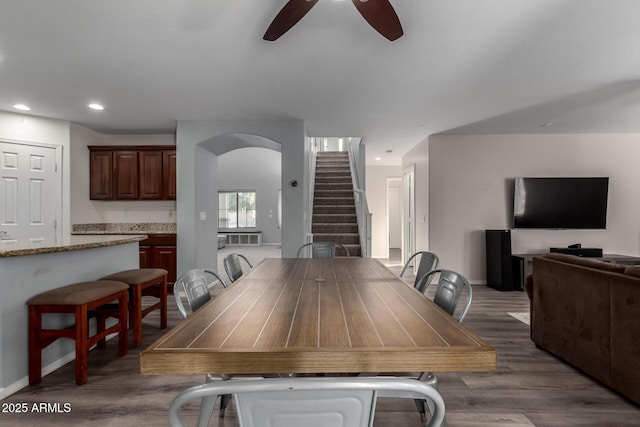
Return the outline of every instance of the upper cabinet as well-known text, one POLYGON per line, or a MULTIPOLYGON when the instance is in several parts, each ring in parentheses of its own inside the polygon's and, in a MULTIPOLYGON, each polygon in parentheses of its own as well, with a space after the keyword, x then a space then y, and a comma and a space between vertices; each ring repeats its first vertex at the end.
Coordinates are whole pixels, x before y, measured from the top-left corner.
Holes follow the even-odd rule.
POLYGON ((90 154, 90 199, 95 200, 176 200, 176 152, 174 146, 89 146, 90 154))

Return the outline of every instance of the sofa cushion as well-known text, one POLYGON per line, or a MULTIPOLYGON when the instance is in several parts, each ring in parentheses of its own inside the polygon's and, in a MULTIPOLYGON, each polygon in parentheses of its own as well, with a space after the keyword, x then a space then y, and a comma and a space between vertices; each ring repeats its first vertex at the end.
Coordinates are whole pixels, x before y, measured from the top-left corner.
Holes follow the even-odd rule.
POLYGON ((624 274, 631 275, 631 276, 640 277, 640 265, 636 265, 636 266, 627 267, 624 272, 624 274))
MULTIPOLYGON (((597 259, 581 257, 573 255, 558 253, 551 253, 543 255, 546 258, 568 263, 602 270, 612 272, 623 274, 628 267, 627 266, 614 263, 606 262, 597 259)), ((640 275, 640 271, 639 269, 638 275, 640 275)))

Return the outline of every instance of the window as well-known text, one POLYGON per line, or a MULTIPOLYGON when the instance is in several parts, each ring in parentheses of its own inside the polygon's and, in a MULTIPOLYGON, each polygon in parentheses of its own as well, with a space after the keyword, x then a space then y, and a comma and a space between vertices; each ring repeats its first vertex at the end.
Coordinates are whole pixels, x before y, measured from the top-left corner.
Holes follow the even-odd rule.
POLYGON ((245 228, 256 227, 256 209, 255 205, 256 193, 253 191, 245 191, 241 192, 233 191, 219 191, 218 216, 218 228, 245 228))

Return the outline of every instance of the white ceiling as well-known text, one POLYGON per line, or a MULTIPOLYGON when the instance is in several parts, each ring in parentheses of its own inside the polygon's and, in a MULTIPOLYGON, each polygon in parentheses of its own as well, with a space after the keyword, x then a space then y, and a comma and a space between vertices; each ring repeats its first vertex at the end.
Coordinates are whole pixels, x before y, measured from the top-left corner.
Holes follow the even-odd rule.
POLYGON ((382 164, 399 164, 399 156, 432 133, 640 132, 640 0, 391 0, 403 24, 405 36, 391 43, 369 27, 350 1, 322 0, 290 31, 275 42, 262 41, 262 34, 286 0, 1 0, 0 5, 0 110, 12 111, 12 105, 20 101, 32 107, 30 114, 67 120, 110 134, 174 132, 176 120, 303 119, 311 136, 363 136, 369 160, 380 155, 382 164), (101 112, 89 111, 86 103, 99 100, 107 108, 101 112))

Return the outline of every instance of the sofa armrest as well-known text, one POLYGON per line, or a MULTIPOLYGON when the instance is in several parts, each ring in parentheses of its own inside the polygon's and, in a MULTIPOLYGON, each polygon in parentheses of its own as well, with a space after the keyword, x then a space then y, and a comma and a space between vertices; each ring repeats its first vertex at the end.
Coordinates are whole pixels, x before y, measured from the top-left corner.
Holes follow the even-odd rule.
POLYGON ((533 298, 533 276, 534 275, 530 274, 526 276, 524 284, 524 288, 530 300, 534 299, 533 298))

